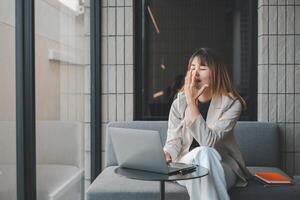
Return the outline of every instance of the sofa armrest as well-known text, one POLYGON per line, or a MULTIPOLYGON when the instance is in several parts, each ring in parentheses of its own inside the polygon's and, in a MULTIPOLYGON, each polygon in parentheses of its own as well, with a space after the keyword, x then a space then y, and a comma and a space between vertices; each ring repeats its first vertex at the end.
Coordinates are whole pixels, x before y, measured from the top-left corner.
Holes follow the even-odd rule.
POLYGON ((37 164, 50 164, 71 165, 76 167, 81 168, 83 161, 82 162, 83 152, 82 143, 83 139, 82 128, 81 124, 77 122, 65 121, 37 121, 36 126, 36 140, 37 164))
POLYGON ((51 200, 65 199, 67 196, 69 200, 70 199, 70 195, 71 197, 72 195, 73 199, 83 199, 83 195, 84 191, 83 187, 84 187, 83 181, 84 179, 84 171, 82 170, 80 170, 74 174, 70 179, 66 180, 63 185, 62 185, 54 191, 49 195, 50 199, 51 200))

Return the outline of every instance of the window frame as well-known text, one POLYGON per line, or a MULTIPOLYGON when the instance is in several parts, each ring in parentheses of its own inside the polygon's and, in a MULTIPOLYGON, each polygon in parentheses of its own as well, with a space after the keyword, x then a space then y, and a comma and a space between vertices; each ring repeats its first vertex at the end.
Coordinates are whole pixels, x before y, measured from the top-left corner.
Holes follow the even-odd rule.
MULTIPOLYGON (((135 105, 134 120, 167 120, 159 117, 149 117, 143 114, 145 101, 145 79, 146 81, 145 67, 147 51, 146 44, 146 40, 147 36, 145 27, 149 25, 145 18, 146 12, 146 4, 148 0, 133 1, 135 2, 133 3, 135 16, 134 20, 135 30, 134 51, 134 55, 135 78, 134 82, 135 84, 135 105)), ((247 112, 250 119, 246 120, 253 121, 257 120, 257 81, 257 70, 258 62, 257 57, 258 51, 257 40, 258 34, 257 25, 258 15, 257 10, 258 0, 249 1, 250 17, 249 26, 252 34, 249 35, 251 43, 249 43, 251 51, 249 50, 250 66, 256 67, 251 70, 251 78, 253 78, 252 82, 253 86, 248 93, 252 99, 249 99, 247 112)))
POLYGON ((16 130, 17 178, 17 200, 36 200, 37 196, 36 191, 36 131, 35 123, 36 125, 35 108, 35 34, 34 13, 35 11, 34 0, 22 1, 24 0, 16 0, 15 14, 16 18, 16 29, 15 33, 16 47, 16 104, 16 130))
MULTIPOLYGON (((16 63, 16 140, 17 185, 17 200, 37 200, 36 179, 36 131, 35 86, 35 0, 30 0, 26 1, 20 0, 15 0, 15 21, 16 25, 15 38, 16 42, 15 46, 16 50, 16 55, 15 59, 16 63)), ((90 38, 91 61, 91 112, 91 182, 96 178, 101 171, 102 160, 101 147, 102 149, 101 112, 101 24, 101 0, 91 0, 90 5, 91 13, 90 20, 91 40, 90 38)))

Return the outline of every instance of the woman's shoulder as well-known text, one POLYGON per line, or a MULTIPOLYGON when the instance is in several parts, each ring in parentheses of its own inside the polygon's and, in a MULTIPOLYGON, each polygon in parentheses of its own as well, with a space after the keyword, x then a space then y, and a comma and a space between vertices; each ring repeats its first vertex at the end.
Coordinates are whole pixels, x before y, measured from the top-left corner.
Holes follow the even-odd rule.
POLYGON ((235 94, 229 93, 228 94, 222 95, 222 108, 225 110, 232 108, 236 108, 241 109, 242 105, 240 101, 239 102, 239 98, 234 95, 235 94))

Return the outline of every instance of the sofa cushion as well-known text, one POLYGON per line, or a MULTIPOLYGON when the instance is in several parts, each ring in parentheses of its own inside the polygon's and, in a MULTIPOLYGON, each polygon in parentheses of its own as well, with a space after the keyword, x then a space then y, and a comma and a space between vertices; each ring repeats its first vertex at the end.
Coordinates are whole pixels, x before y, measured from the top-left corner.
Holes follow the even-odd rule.
POLYGON ((272 123, 256 122, 251 122, 239 121, 236 125, 234 129, 234 134, 241 151, 244 159, 247 166, 260 166, 279 167, 280 153, 280 148, 278 126, 272 123))
MULTIPOLYGON (((156 181, 143 181, 130 179, 121 176, 114 173, 116 166, 112 166, 103 170, 101 174, 95 179, 93 183, 89 188, 87 192, 87 196, 88 200, 119 200, 117 199, 124 200, 141 200, 139 199, 148 200, 159 199, 160 191, 160 183, 156 181)), ((166 199, 179 200, 188 200, 189 198, 187 191, 184 187, 176 183, 170 182, 166 182, 165 185, 166 199)))
MULTIPOLYGON (((159 199, 159 182, 143 181, 134 180, 122 177, 114 173, 116 166, 112 166, 103 170, 101 174, 100 174, 89 188, 87 192, 87 200, 97 200, 138 199, 159 199)), ((252 199, 261 200, 280 200, 285 199, 294 200, 298 200, 300 195, 300 186, 286 186, 266 187, 261 183, 254 179, 250 180, 247 187, 233 187, 229 192, 231 200, 254 200, 252 199)), ((189 199, 186 189, 178 184, 171 182, 166 182, 166 199, 189 199)), ((284 174, 286 174, 278 168, 272 167, 248 167, 250 172, 254 173, 258 171, 275 171, 284 174)))
MULTIPOLYGON (((272 123, 256 122, 252 122, 238 121, 235 127, 234 132, 235 137, 239 145, 246 164, 248 166, 263 166, 278 167, 279 165, 280 146, 279 143, 279 134, 277 125, 272 123)), ((152 130, 156 130, 160 132, 163 144, 165 143, 167 135, 167 121, 133 121, 131 122, 113 122, 109 123, 107 127, 106 150, 106 167, 109 166, 117 165, 117 161, 109 133, 109 127, 120 127, 137 129, 152 130)))
MULTIPOLYGON (((65 165, 37 165, 37 200, 48 200, 55 196, 60 196, 59 192, 60 193, 66 192, 66 185, 72 185, 72 183, 78 182, 78 179, 81 179, 84 172, 76 167, 65 165)), ((16 199, 16 165, 4 165, 0 164, 0 170, 2 173, 0 176, 0 199, 7 199, 9 200, 16 199)))
POLYGON ((230 196, 232 200, 263 200, 299 200, 300 194, 300 186, 294 186, 296 185, 288 186, 282 186, 268 187, 264 187, 263 184, 255 180, 250 180, 247 187, 241 188, 234 188, 229 191, 230 196))
MULTIPOLYGON (((254 179, 251 179, 248 184, 247 187, 242 188, 238 188, 236 187, 231 189, 229 193, 231 197, 231 200, 241 200, 239 199, 248 200, 280 200, 284 199, 293 200, 298 200, 300 196, 300 186, 292 185, 285 185, 269 187, 264 186, 264 184, 254 179)), ((281 169, 273 167, 248 167, 249 171, 253 174, 255 174, 255 172, 262 171, 271 171, 280 173, 284 175, 287 175, 281 169)))

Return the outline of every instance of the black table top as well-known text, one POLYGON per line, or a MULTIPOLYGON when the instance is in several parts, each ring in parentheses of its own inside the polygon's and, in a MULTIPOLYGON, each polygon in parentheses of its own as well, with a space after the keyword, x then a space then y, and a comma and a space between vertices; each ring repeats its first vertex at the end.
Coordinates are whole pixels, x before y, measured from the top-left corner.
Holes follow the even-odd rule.
POLYGON ((190 173, 186 174, 177 174, 169 175, 152 172, 145 171, 141 170, 131 169, 127 168, 119 167, 115 169, 115 173, 128 178, 132 179, 148 181, 169 181, 184 180, 198 178, 208 175, 208 169, 205 168, 200 166, 197 166, 196 170, 190 173))

